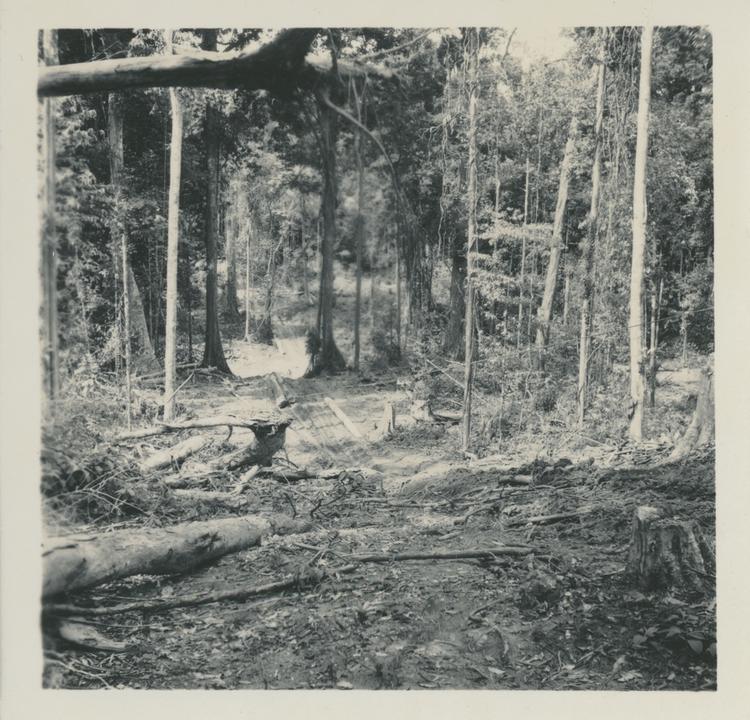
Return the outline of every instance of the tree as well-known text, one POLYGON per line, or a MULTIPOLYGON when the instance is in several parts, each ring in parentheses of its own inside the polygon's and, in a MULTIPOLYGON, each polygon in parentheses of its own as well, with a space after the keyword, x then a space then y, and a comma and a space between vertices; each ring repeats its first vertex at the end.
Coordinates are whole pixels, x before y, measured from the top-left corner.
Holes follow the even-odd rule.
POLYGON ((462 446, 464 451, 468 451, 471 441, 472 386, 473 382, 475 330, 474 321, 474 280, 472 274, 473 254, 477 252, 477 122, 479 91, 478 80, 478 63, 479 41, 477 28, 471 28, 466 31, 466 54, 468 86, 468 120, 469 124, 468 141, 468 197, 467 266, 466 284, 465 352, 464 395, 462 429, 462 446))
MULTIPOLYGON (((217 301, 217 241, 219 218, 218 208, 219 182, 219 133, 218 111, 208 97, 206 102, 204 132, 206 179, 205 240, 206 264, 206 307, 205 346, 201 366, 214 368, 223 373, 231 373, 224 354, 220 332, 217 301)), ((217 30, 204 30, 202 45, 204 50, 215 51, 217 46, 217 30)))
MULTIPOLYGON (((175 413, 177 320, 177 280, 179 236, 180 190, 181 175, 183 118, 179 95, 176 89, 170 88, 169 93, 172 119, 170 153, 168 220, 167 271, 166 296, 165 343, 165 358, 164 363, 165 373, 163 418, 165 422, 173 419, 175 413)), ((167 33, 167 50, 170 55, 172 51, 171 32, 167 33)))
MULTIPOLYGON (((53 400, 58 396, 60 388, 57 289, 57 252, 56 201, 55 101, 47 97, 42 104, 42 149, 44 180, 42 195, 42 239, 41 243, 42 269, 42 290, 43 302, 42 327, 44 354, 44 385, 49 399, 53 400)), ((57 31, 53 30, 44 30, 42 34, 43 44, 43 60, 50 67, 58 62, 57 31)))
POLYGON ((647 165, 650 96, 651 92, 651 57, 653 34, 653 28, 645 27, 642 32, 641 41, 641 65, 640 72, 633 198, 633 223, 629 315, 628 329, 630 354, 630 376, 629 437, 635 441, 641 441, 643 432, 644 376, 644 361, 642 345, 642 323, 643 281, 645 261, 647 209, 646 202, 647 165))
POLYGON ((568 193, 568 187, 571 173, 572 161, 577 131, 577 118, 574 113, 570 126, 568 137, 560 170, 559 186, 554 220, 552 237, 550 243, 550 256, 547 269, 543 298, 537 314, 537 332, 536 336, 537 364, 541 369, 544 365, 544 353, 548 343, 553 304, 557 282, 558 271, 563 239, 563 224, 568 193))
POLYGON ((590 210, 587 222, 586 235, 583 252, 583 291, 581 305, 578 382, 577 387, 578 411, 578 425, 582 426, 584 422, 588 388, 588 379, 590 352, 590 339, 592 320, 592 301, 594 286, 593 267, 598 225, 598 211, 600 187, 602 130, 604 106, 605 84, 604 40, 600 36, 600 46, 602 50, 597 61, 597 82, 594 139, 594 153, 592 169, 592 185, 590 210))

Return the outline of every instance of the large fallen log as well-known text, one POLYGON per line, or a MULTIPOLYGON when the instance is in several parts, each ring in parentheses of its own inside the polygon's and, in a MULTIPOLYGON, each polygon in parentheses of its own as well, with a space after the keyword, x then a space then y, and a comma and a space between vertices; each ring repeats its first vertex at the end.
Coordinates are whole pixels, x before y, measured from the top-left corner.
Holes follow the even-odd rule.
POLYGON ((165 528, 145 528, 117 531, 98 536, 49 538, 43 546, 43 597, 90 587, 112 580, 136 574, 168 574, 181 573, 210 560, 259 544, 264 535, 301 532, 309 528, 309 523, 293 520, 281 514, 266 517, 252 516, 187 523, 165 528))
POLYGON ((165 467, 178 465, 189 456, 194 454, 202 449, 210 443, 210 438, 199 436, 192 436, 174 446, 167 448, 152 455, 141 462, 141 466, 145 474, 165 467))
POLYGON ((254 432, 258 429, 263 429, 267 427, 275 427, 283 423, 288 425, 290 421, 240 418, 230 415, 194 419, 178 422, 161 422, 157 425, 121 434, 116 437, 114 441, 124 441, 143 438, 191 429, 203 429, 221 427, 237 427, 250 429, 254 432))

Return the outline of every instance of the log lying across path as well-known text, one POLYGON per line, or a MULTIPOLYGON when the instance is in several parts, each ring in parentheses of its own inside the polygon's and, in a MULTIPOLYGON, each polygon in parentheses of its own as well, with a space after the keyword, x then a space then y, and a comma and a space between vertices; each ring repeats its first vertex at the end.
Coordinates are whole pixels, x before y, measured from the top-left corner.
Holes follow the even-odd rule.
POLYGON ((303 532, 310 529, 310 522, 296 521, 284 515, 258 516, 249 516, 187 523, 165 528, 142 528, 118 531, 96 536, 49 538, 43 546, 43 597, 86 588, 119 578, 137 574, 168 574, 181 573, 210 560, 259 544, 264 535, 303 532))
MULTIPOLYGON (((199 605, 223 601, 241 601, 260 595, 313 586, 327 578, 353 572, 363 563, 374 563, 404 561, 478 559, 494 560, 499 556, 524 556, 533 552, 533 548, 525 546, 499 546, 493 548, 430 552, 348 555, 341 558, 353 561, 348 564, 324 570, 310 570, 305 574, 289 577, 283 580, 259 586, 208 593, 201 593, 179 598, 137 601, 111 606, 105 606, 88 608, 74 605, 60 604, 49 605, 44 608, 47 613, 58 615, 76 615, 99 616, 128 612, 158 612, 176 608, 199 605)), ((299 545, 319 552, 324 549, 299 545)))
POLYGON ((250 429, 254 431, 269 427, 274 428, 281 425, 289 426, 289 420, 254 419, 245 419, 230 415, 194 419, 178 422, 162 422, 157 425, 121 434, 114 439, 119 442, 138 439, 190 429, 203 429, 221 427, 237 427, 250 429))
POLYGON ((195 454, 210 443, 210 439, 202 436, 193 436, 181 442, 176 445, 155 453, 144 460, 141 464, 143 471, 147 473, 169 466, 178 465, 189 456, 195 454))

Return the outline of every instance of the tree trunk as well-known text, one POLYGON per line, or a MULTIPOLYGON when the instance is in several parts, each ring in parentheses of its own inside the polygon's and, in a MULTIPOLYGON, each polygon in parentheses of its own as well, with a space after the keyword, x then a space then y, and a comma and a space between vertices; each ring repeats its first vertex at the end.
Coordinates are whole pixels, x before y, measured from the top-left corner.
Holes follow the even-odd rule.
POLYGON ((576 136, 577 132, 577 119, 574 115, 571 121, 568 137, 561 166, 557 201, 550 247, 550 256, 546 276, 543 298, 537 317, 536 343, 538 368, 543 369, 544 365, 544 355, 549 339, 550 325, 563 239, 563 225, 576 136))
POLYGON ((323 181, 322 205, 323 227, 321 247, 321 276, 319 304, 319 318, 318 335, 320 343, 320 351, 315 357, 314 367, 309 367, 307 375, 317 374, 324 370, 335 372, 344 368, 345 362, 335 343, 333 332, 334 256, 337 242, 336 235, 336 195, 337 191, 336 174, 336 153, 337 117, 321 97, 318 103, 321 143, 321 154, 323 181))
MULTIPOLYGON (((48 400, 54 400, 59 394, 60 387, 59 366, 58 310, 57 291, 57 238, 56 215, 56 144, 55 140, 56 124, 56 101, 48 98, 42 102, 41 153, 44 163, 43 167, 42 214, 41 261, 42 271, 42 298, 43 310, 42 317, 44 389, 48 400)), ((42 34, 44 63, 48 66, 56 65, 58 61, 57 31, 53 30, 44 30, 42 34)))
MULTIPOLYGON (((220 173, 219 160, 220 149, 219 144, 218 110, 207 100, 205 117, 204 134, 206 153, 206 190, 207 196, 205 216, 206 284, 206 301, 205 344, 201 367, 213 367, 224 373, 231 373, 224 354, 220 330, 217 297, 217 256, 219 177, 220 173)), ((204 50, 216 51, 217 34, 216 30, 204 30, 202 46, 204 50)))
MULTIPOLYGON (((362 131, 358 130, 354 137, 354 148, 357 172, 357 216, 355 222, 355 246, 356 268, 355 306, 354 329, 354 351, 353 368, 355 372, 359 372, 360 366, 360 344, 362 267, 365 236, 364 199, 364 166, 362 152, 362 131)), ((357 89, 356 80, 352 85, 356 106, 357 120, 363 124, 364 95, 366 87, 364 82, 360 93, 357 89)))
POLYGON ((251 266, 251 247, 252 225, 252 220, 249 218, 246 239, 246 246, 245 289, 244 295, 245 325, 244 338, 246 342, 250 340, 251 332, 251 281, 252 277, 251 266))
POLYGON ((466 296, 465 300, 466 312, 464 331, 465 339, 465 353, 464 394, 462 428, 462 448, 465 452, 469 450, 471 443, 471 425, 475 330, 474 325, 474 302, 473 255, 477 249, 477 123, 479 89, 478 84, 478 61, 479 43, 478 30, 470 27, 467 31, 466 50, 468 85, 468 208, 466 296))
POLYGON ((631 270, 629 320, 630 374, 629 438, 634 441, 640 441, 643 435, 644 373, 644 360, 641 340, 643 281, 645 258, 647 212, 646 199, 649 112, 651 87, 651 56, 653 28, 645 27, 642 32, 641 41, 641 61, 634 177, 633 208, 633 241, 631 270))
POLYGON ((141 296, 131 265, 129 264, 127 269, 128 277, 128 292, 130 313, 131 341, 134 341, 133 352, 133 364, 136 371, 142 373, 159 369, 159 364, 156 357, 147 324, 141 296))
MULTIPOLYGON (((119 258, 120 272, 116 275, 122 283, 122 296, 123 318, 122 339, 124 343, 125 369, 125 388, 128 430, 132 422, 132 411, 131 406, 132 398, 131 383, 132 369, 131 346, 131 306, 129 277, 132 273, 128 260, 128 245, 125 224, 125 214, 122 185, 122 178, 124 162, 123 129, 123 118, 121 98, 111 92, 108 97, 108 133, 110 168, 110 180, 114 204, 110 229, 113 258, 119 258)), ((119 357, 121 348, 119 336, 114 356, 119 357)), ((116 325, 119 329, 119 312, 116 312, 116 325)))
POLYGON ((517 328, 517 350, 520 350, 521 344, 521 332, 523 317, 523 294, 524 277, 526 254, 526 228, 528 219, 529 182, 530 166, 529 159, 527 156, 526 161, 526 174, 524 198, 524 217, 523 222, 522 245, 519 285, 518 315, 517 328))
MULTIPOLYGON (((598 210, 600 187, 602 130, 605 84, 605 65, 603 57, 598 61, 597 84, 594 155, 592 171, 592 184, 591 203, 583 255, 584 268, 583 275, 583 293, 581 306, 578 380, 577 389, 578 412, 577 417, 579 427, 583 426, 587 402, 590 346, 590 337, 592 322, 594 257, 598 227, 598 210)), ((604 43, 602 38, 600 45, 603 52, 604 43)))
POLYGON ((714 388, 713 372, 709 367, 703 370, 697 404, 691 422, 681 439, 670 456, 669 460, 678 460, 686 456, 693 450, 703 445, 714 442, 715 429, 714 388))
POLYGON ((443 352, 449 357, 457 361, 464 361, 464 322, 466 310, 465 303, 465 289, 467 273, 467 258, 462 248, 455 247, 452 256, 452 263, 449 308, 449 314, 444 337, 443 352))
MULTIPOLYGON (((177 327, 177 281, 179 238, 179 219, 183 121, 181 104, 176 89, 169 89, 172 124, 170 150, 170 170, 168 220, 167 266, 166 310, 165 327, 165 357, 164 361, 165 375, 163 420, 170 421, 175 415, 177 327)), ((167 34, 167 51, 171 56, 172 50, 171 31, 167 34)))
POLYGON ((713 588, 708 571, 713 570, 715 565, 712 553, 703 537, 698 523, 694 520, 682 520, 663 518, 659 509, 648 506, 639 506, 635 512, 626 573, 638 587, 646 591, 674 589, 703 593, 713 588))
POLYGON ((188 523, 163 528, 143 528, 115 531, 94 537, 64 537, 47 539, 43 547, 43 584, 42 593, 45 598, 64 592, 77 591, 117 579, 138 574, 154 575, 183 573, 216 558, 259 544, 264 535, 297 532, 302 524, 283 516, 248 516, 188 523))

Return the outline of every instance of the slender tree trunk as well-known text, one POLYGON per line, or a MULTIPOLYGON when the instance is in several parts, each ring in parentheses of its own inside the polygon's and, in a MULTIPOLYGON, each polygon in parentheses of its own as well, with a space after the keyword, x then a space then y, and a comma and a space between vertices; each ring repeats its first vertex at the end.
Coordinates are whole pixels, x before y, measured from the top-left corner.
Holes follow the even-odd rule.
POLYGON ((653 28, 645 27, 642 32, 641 41, 641 61, 634 178, 633 211, 633 242, 631 272, 629 325, 630 355, 630 377, 629 438, 634 441, 641 441, 643 433, 644 373, 641 339, 643 285, 645 258, 647 211, 646 202, 646 192, 649 113, 651 86, 651 54, 653 34, 653 28))
MULTIPOLYGON (((578 411, 578 425, 582 427, 584 423, 588 390, 588 385, 593 284, 594 255, 598 228, 598 210, 600 187, 602 130, 605 85, 605 59, 601 57, 598 64, 595 127, 594 157, 592 171, 592 184, 591 203, 583 256, 584 267, 583 292, 581 307, 579 355, 579 367, 577 389, 578 411)), ((601 41, 602 51, 604 48, 603 37, 601 41)))
POLYGON ((536 338, 537 358, 538 368, 543 369, 544 365, 544 355, 549 339, 550 325, 563 239, 563 224, 567 199, 577 127, 577 119, 574 115, 571 121, 568 137, 561 166, 558 192, 550 250, 550 256, 546 276, 542 302, 538 312, 536 338))
POLYGON ((526 161, 526 172, 524 202, 524 213, 522 239, 522 246, 519 285, 518 317, 517 332, 517 350, 520 350, 521 342, 521 332, 523 317, 523 301, 524 291, 523 293, 526 253, 526 229, 528 218, 529 184, 530 166, 529 159, 527 156, 526 161))
POLYGON ((563 307, 562 322, 565 327, 568 321, 570 289, 570 274, 567 268, 567 261, 564 273, 563 307))
MULTIPOLYGON (((41 196, 42 222, 41 252, 43 309, 42 316, 43 359, 44 386, 48 402, 56 399, 60 392, 57 290, 57 238, 56 215, 56 153, 55 130, 56 101, 48 97, 42 101, 42 148, 44 183, 41 196)), ((58 61, 57 31, 53 30, 44 30, 42 35, 44 61, 46 65, 56 65, 58 61)))
POLYGON ((458 241, 453 248, 452 259, 451 278, 449 304, 449 314, 443 342, 443 352, 449 357, 455 360, 460 361, 464 359, 464 323, 466 311, 465 294, 467 271, 467 260, 464 250, 458 246, 458 241))
MULTIPOLYGON (((183 121, 181 105, 177 90, 172 87, 169 91, 172 122, 170 149, 170 162, 168 222, 167 269, 166 312, 165 329, 165 374, 163 419, 170 422, 175 416, 177 329, 177 280, 179 237, 179 219, 183 121)), ((172 54, 171 31, 167 32, 167 53, 172 54)))
POLYGON ((471 419, 475 328, 474 323, 473 253, 476 252, 477 217, 477 122, 479 89, 477 68, 479 44, 478 32, 477 28, 469 28, 467 32, 466 58, 468 66, 467 70, 469 99, 468 104, 468 219, 467 242, 466 310, 465 329, 465 357, 464 396, 462 426, 462 447, 465 452, 469 450, 471 443, 471 419))
POLYGON ((234 209, 230 207, 228 210, 230 217, 225 219, 224 223, 225 249, 227 269, 227 273, 225 287, 225 308, 227 317, 233 321, 239 320, 239 306, 237 294, 236 246, 234 214, 234 209))
POLYGON ((246 240, 246 248, 245 287, 244 298, 245 320, 245 327, 244 338, 246 342, 250 340, 251 330, 251 249, 252 223, 251 217, 248 221, 246 240))
POLYGON ((336 195, 337 191, 336 174, 336 153, 337 119, 335 114, 322 99, 318 103, 318 108, 320 127, 323 184, 322 203, 323 231, 321 241, 321 280, 320 284, 318 337, 320 342, 320 352, 317 356, 317 367, 308 368, 308 375, 317 373, 323 370, 336 371, 344 368, 345 364, 342 356, 335 343, 333 332, 334 254, 337 242, 336 235, 336 195))
MULTIPOLYGON (((364 166, 362 154, 362 130, 355 132, 354 145, 357 173, 357 215, 355 225, 356 286, 355 293, 354 342, 354 353, 353 368, 355 372, 359 372, 360 366, 360 335, 361 313, 362 260, 364 248, 365 222, 363 213, 364 205, 364 166)), ((363 123, 363 109, 365 86, 363 85, 361 93, 357 93, 356 82, 352 85, 354 92, 358 122, 363 123)))
POLYGON ((401 236, 400 225, 398 225, 396 231, 395 244, 396 266, 396 329, 397 343, 400 353, 402 349, 402 334, 401 330, 402 322, 402 305, 401 264, 401 236))

